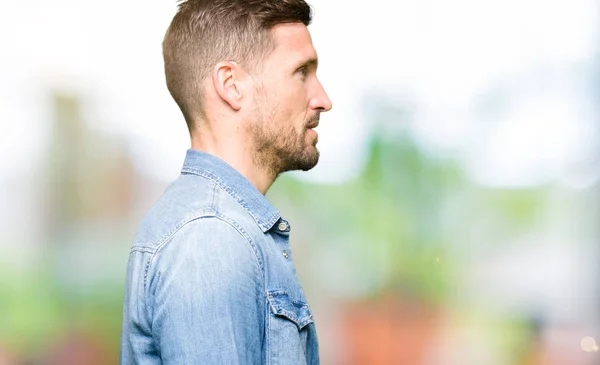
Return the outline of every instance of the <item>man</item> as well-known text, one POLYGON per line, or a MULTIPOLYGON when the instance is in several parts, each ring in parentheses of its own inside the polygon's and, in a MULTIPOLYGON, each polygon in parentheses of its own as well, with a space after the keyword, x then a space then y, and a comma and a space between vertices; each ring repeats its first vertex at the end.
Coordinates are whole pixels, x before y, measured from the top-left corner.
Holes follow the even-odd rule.
POLYGON ((130 254, 127 273, 121 346, 121 364, 319 364, 317 337, 311 312, 296 277, 289 244, 290 225, 268 201, 264 195, 279 174, 291 170, 308 170, 315 166, 319 157, 316 131, 320 113, 331 109, 331 103, 316 75, 317 57, 307 27, 311 20, 311 8, 302 0, 188 0, 181 3, 164 39, 163 48, 167 86, 182 111, 190 131, 192 148, 188 150, 180 177, 170 185, 142 222, 130 254))

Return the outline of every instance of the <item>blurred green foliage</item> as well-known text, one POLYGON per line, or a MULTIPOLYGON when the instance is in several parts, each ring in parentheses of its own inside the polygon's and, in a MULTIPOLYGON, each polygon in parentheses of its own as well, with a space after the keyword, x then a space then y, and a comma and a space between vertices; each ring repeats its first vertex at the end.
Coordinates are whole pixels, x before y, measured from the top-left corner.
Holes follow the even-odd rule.
POLYGON ((25 268, 19 267, 3 266, 0 270, 1 281, 0 288, 0 324, 0 342, 13 353, 26 354, 28 360, 44 357, 44 353, 52 350, 52 346, 59 346, 62 338, 74 332, 90 334, 103 340, 107 350, 114 354, 118 354, 118 340, 120 332, 123 291, 123 284, 116 284, 112 281, 108 282, 99 281, 86 283, 86 288, 65 286, 57 275, 57 269, 51 260, 46 259, 40 264, 25 268))
POLYGON ((452 238, 443 220, 443 204, 453 193, 464 188, 465 180, 457 164, 452 161, 436 160, 425 155, 408 136, 402 136, 392 141, 375 134, 370 145, 370 157, 363 171, 357 178, 339 185, 313 185, 289 178, 282 179, 274 186, 270 196, 273 201, 287 202, 290 208, 310 218, 311 227, 318 232, 319 244, 334 242, 343 233, 344 241, 341 250, 360 257, 360 262, 353 266, 357 276, 370 289, 364 294, 376 296, 386 291, 398 291, 428 300, 442 300, 452 279, 452 269, 445 259, 446 246, 452 238))

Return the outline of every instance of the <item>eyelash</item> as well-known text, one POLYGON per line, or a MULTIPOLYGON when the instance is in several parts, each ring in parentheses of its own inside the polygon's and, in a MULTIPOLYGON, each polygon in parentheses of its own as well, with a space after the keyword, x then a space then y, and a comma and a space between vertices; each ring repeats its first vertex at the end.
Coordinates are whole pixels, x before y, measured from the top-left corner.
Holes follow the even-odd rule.
POLYGON ((299 72, 301 73, 303 77, 306 77, 308 73, 308 68, 306 66, 302 66, 302 67, 298 69, 298 73, 299 72))

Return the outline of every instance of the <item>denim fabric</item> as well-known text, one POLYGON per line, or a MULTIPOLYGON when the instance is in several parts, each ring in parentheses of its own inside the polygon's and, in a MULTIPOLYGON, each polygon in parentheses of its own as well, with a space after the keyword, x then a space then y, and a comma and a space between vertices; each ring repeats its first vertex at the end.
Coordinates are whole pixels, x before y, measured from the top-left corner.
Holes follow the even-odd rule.
POLYGON ((217 157, 196 150, 188 150, 181 175, 167 189, 142 222, 131 249, 127 271, 121 342, 121 364, 269 364, 274 365, 319 364, 317 336, 310 309, 297 279, 289 243, 290 225, 260 192, 239 173, 217 157))

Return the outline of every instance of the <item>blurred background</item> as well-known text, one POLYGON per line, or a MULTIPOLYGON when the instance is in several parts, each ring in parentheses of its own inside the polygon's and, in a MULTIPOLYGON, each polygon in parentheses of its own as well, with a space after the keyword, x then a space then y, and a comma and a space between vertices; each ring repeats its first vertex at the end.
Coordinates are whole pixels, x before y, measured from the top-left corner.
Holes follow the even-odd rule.
MULTIPOLYGON (((312 172, 282 175, 267 195, 292 225, 292 243, 297 271, 315 315, 323 364, 375 365, 600 365, 600 243, 600 2, 593 0, 403 0, 339 1, 313 0, 314 24, 310 27, 320 59, 319 75, 335 108, 321 118, 320 137, 321 162, 312 172)), ((0 1, 0 364, 117 364, 125 271, 129 248, 140 219, 179 172, 189 143, 186 126, 164 83, 160 41, 176 9, 175 1, 0 1)))

